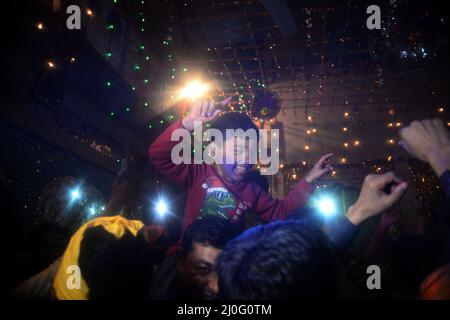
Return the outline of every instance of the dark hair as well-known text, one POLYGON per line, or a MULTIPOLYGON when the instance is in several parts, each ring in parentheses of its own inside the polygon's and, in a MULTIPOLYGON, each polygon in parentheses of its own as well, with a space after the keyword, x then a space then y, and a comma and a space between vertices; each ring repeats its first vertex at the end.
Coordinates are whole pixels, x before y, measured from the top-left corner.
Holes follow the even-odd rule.
POLYGON ((257 137, 259 137, 259 132, 257 126, 253 122, 251 118, 245 113, 233 112, 228 112, 223 114, 214 120, 211 125, 211 128, 217 129, 221 132, 224 137, 226 137, 226 130, 229 129, 238 130, 236 129, 241 129, 245 131, 249 129, 253 129, 256 130, 257 137))
POLYGON ((337 258, 328 240, 320 230, 300 221, 286 221, 284 222, 276 222, 266 225, 258 226, 248 230, 237 238, 229 243, 219 257, 217 264, 220 295, 226 299, 290 299, 313 298, 332 298, 337 296, 337 258))
POLYGON ((152 274, 153 264, 152 252, 148 244, 141 236, 135 237, 128 231, 119 239, 107 231, 102 226, 98 226, 85 230, 80 246, 80 253, 78 261, 81 272, 84 279, 89 288, 89 299, 137 299, 145 297, 152 274))
POLYGON ((228 242, 238 236, 242 230, 240 226, 224 218, 216 216, 208 216, 199 218, 187 228, 181 242, 179 255, 182 259, 188 254, 192 247, 192 243, 195 242, 205 245, 211 246, 222 250, 228 242))

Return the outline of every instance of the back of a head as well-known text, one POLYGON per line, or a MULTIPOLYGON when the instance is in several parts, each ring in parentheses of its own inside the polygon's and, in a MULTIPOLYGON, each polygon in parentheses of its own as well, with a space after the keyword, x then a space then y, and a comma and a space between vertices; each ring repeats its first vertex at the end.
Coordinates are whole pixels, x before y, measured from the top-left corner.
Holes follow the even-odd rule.
POLYGON ((241 232, 241 228, 237 225, 224 218, 216 216, 208 216, 206 217, 199 218, 186 229, 181 244, 180 256, 182 257, 187 255, 191 248, 193 242, 196 242, 205 245, 214 247, 218 249, 223 249, 228 242, 238 236, 241 232))
POLYGON ((338 264, 336 256, 328 240, 320 230, 299 221, 286 221, 284 222, 276 222, 250 229, 234 240, 229 243, 219 257, 217 266, 218 270, 220 295, 226 299, 276 299, 333 298, 337 297, 337 275, 338 264))
POLYGON ((214 120, 211 124, 211 128, 217 129, 221 132, 224 137, 226 136, 226 129, 236 130, 241 129, 246 132, 249 129, 255 129, 258 136, 258 130, 257 126, 253 123, 252 119, 245 113, 233 112, 228 112, 223 114, 214 120))
POLYGON ((154 262, 151 249, 145 240, 139 234, 137 238, 128 231, 118 240, 113 234, 107 232, 102 226, 98 226, 85 230, 80 246, 80 252, 78 261, 82 275, 89 288, 89 299, 136 299, 143 298, 147 293, 148 285, 151 279, 153 264, 154 262))

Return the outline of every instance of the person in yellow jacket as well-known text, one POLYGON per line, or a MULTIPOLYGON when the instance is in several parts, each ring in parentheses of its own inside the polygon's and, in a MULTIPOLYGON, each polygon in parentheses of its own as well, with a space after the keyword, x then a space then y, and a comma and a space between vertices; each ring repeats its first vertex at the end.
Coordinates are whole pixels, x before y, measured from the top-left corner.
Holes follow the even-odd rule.
POLYGON ((61 300, 116 299, 138 299, 146 297, 154 265, 162 256, 163 250, 155 245, 162 234, 163 228, 155 226, 145 227, 143 223, 137 220, 130 220, 120 216, 111 216, 109 217, 100 217, 89 221, 80 227, 72 237, 63 255, 48 268, 42 272, 18 286, 13 292, 13 296, 23 299, 44 299, 51 298, 61 300))

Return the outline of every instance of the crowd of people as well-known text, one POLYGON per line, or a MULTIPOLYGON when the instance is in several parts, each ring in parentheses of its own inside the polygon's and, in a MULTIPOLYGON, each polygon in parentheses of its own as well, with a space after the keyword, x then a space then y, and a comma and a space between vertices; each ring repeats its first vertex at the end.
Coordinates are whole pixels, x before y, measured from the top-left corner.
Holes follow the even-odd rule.
MULTIPOLYGON (((225 134, 227 129, 258 129, 249 117, 240 113, 220 111, 230 100, 217 103, 207 100, 195 102, 189 115, 169 126, 149 147, 149 157, 155 169, 188 191, 180 239, 174 244, 167 240, 164 226, 150 225, 118 215, 99 217, 87 222, 73 234, 63 255, 45 270, 14 288, 9 297, 24 299, 222 299, 242 300, 323 298, 350 299, 373 296, 362 284, 366 281, 353 278, 347 251, 361 224, 369 218, 383 214, 380 225, 389 224, 393 218, 386 212, 400 200, 408 188, 408 183, 393 172, 369 175, 364 179, 359 196, 344 215, 324 227, 313 220, 314 212, 304 207, 315 188, 315 183, 332 170, 332 154, 324 155, 284 199, 275 199, 250 176, 251 163, 175 164, 171 159, 172 150, 178 141, 171 141, 172 133, 179 128, 192 132, 198 124, 207 124, 225 134), (265 223, 245 230, 244 219, 247 213, 257 214, 265 223)), ((438 216, 445 233, 439 240, 437 253, 433 262, 422 268, 414 264, 413 258, 398 263, 393 257, 381 279, 383 285, 390 281, 388 285, 392 290, 382 297, 395 298, 450 299, 450 175, 450 134, 441 119, 413 121, 399 131, 400 144, 411 156, 428 163, 439 178, 445 197, 438 216), (402 277, 398 274, 414 274, 407 281, 411 291, 404 290, 404 283, 396 285, 402 277)), ((249 153, 245 140, 226 140, 214 150, 225 159, 227 154, 249 153)), ((379 263, 376 252, 377 233, 368 246, 367 263, 379 263)), ((411 241, 407 243, 408 250, 417 253, 423 248, 423 241, 411 241)))

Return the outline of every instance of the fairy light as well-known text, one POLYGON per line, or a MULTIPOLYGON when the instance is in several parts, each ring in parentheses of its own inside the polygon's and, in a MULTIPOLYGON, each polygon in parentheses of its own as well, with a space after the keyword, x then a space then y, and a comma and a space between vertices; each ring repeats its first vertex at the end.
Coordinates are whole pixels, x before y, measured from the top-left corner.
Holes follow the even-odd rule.
POLYGON ((348 118, 349 116, 349 112, 345 112, 344 115, 345 118, 348 118))
POLYGON ((55 68, 55 64, 51 61, 47 61, 47 64, 49 68, 55 68))
POLYGON ((43 30, 44 28, 44 24, 41 22, 40 22, 36 24, 36 28, 39 30, 43 30))
POLYGON ((346 147, 347 149, 349 145, 346 141, 344 144, 345 149, 346 147))
POLYGON ((91 17, 92 15, 93 17, 93 11, 89 8, 86 9, 86 14, 91 17))
POLYGON ((389 139, 388 138, 387 143, 392 145, 393 143, 394 145, 395 141, 394 139, 389 139))
POLYGON ((307 152, 310 148, 310 146, 309 145, 305 145, 304 148, 307 152))
POLYGON ((355 140, 353 144, 355 145, 353 146, 359 146, 360 145, 360 141, 359 140, 355 140))
POLYGON ((436 110, 440 113, 442 113, 446 110, 442 107, 441 107, 436 110))
POLYGON ((344 157, 343 156, 340 160, 341 163, 347 163, 347 159, 344 157))
POLYGON ((342 130, 343 132, 347 132, 348 130, 348 128, 347 127, 343 127, 342 130))

